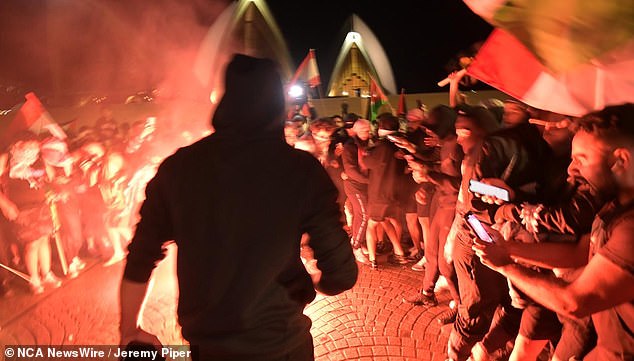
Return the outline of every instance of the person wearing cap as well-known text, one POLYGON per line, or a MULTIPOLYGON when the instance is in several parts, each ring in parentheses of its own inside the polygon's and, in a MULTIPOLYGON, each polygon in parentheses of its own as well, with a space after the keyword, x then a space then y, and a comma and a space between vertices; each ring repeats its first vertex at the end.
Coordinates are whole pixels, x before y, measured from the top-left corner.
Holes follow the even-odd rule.
POLYGON ((317 290, 325 295, 334 295, 351 288, 357 280, 358 270, 341 218, 335 186, 317 159, 306 152, 291 148, 284 140, 284 93, 277 65, 271 60, 235 55, 227 67, 225 74, 225 93, 211 120, 216 132, 166 158, 146 188, 147 197, 140 210, 141 218, 130 246, 120 291, 121 311, 120 335, 122 344, 137 341, 157 345, 160 341, 136 324, 152 271, 165 254, 166 243, 173 239, 178 247, 177 272, 179 289, 178 314, 183 336, 192 347, 192 360, 314 360, 311 332, 311 320, 303 314, 304 307, 314 299, 317 290), (309 276, 300 259, 300 237, 308 233, 320 273, 309 276))

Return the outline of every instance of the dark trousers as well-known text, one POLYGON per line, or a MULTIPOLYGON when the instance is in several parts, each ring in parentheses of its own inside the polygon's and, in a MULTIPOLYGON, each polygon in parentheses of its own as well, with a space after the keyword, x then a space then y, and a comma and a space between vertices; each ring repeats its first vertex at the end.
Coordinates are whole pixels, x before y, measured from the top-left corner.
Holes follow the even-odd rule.
POLYGON ((513 348, 508 348, 508 345, 513 343, 517 336, 521 321, 524 311, 507 304, 508 305, 501 305, 497 308, 489 330, 482 340, 482 345, 489 354, 493 354, 493 353, 509 356, 513 348))
POLYGON ((352 216, 352 230, 353 248, 356 249, 366 244, 366 232, 368 223, 367 204, 367 188, 357 187, 347 181, 344 181, 344 187, 347 198, 351 206, 352 216))
POLYGON ((430 236, 425 240, 424 247, 426 261, 423 288, 426 292, 433 292, 440 273, 446 278, 451 296, 458 304, 460 301, 457 278, 453 263, 446 262, 444 255, 444 249, 449 231, 451 227, 455 214, 455 208, 451 207, 440 207, 435 210, 430 227, 430 236))
POLYGON ((460 298, 457 317, 450 335, 448 347, 448 356, 453 360, 466 360, 470 354, 471 348, 487 334, 497 306, 510 304, 506 279, 498 273, 481 264, 478 257, 474 253, 472 249, 472 238, 465 225, 460 225, 453 251, 453 259, 458 281, 460 298))

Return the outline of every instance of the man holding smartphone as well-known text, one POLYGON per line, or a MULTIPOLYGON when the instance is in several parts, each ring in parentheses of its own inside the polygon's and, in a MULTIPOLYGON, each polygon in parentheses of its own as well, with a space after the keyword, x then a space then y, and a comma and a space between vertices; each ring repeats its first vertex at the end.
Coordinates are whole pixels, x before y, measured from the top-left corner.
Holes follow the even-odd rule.
POLYGON ((591 315, 598 335, 597 345, 583 360, 634 360, 634 258, 634 248, 631 241, 634 227, 634 104, 629 103, 618 106, 610 106, 601 111, 587 115, 579 121, 580 129, 574 137, 572 147, 572 161, 569 167, 569 173, 574 176, 581 177, 601 193, 614 195, 615 200, 607 204, 596 216, 590 237, 583 238, 578 247, 579 252, 560 253, 561 262, 569 267, 574 260, 580 269, 580 274, 575 280, 567 282, 548 273, 539 273, 515 263, 504 243, 496 244, 477 243, 474 247, 483 264, 499 272, 511 280, 516 287, 551 310, 572 317, 580 318, 591 315), (583 257, 589 245, 590 249, 589 260, 583 257))
MULTIPOLYGON (((492 132, 483 132, 474 123, 482 124, 486 118, 490 122, 494 118, 486 109, 465 107, 459 114, 456 124, 458 143, 462 145, 466 155, 464 160, 472 165, 464 168, 463 177, 453 227, 454 237, 449 237, 447 242, 452 251, 452 256, 458 279, 461 300, 456 321, 449 340, 448 355, 451 360, 466 360, 471 354, 474 346, 488 354, 504 348, 507 339, 514 339, 515 335, 511 330, 514 326, 500 329, 510 334, 487 338, 486 342, 479 343, 489 331, 496 309, 501 305, 511 311, 507 282, 505 278, 481 265, 471 248, 474 236, 463 217, 470 211, 485 224, 494 224, 493 216, 498 205, 486 204, 469 192, 469 180, 502 179, 511 187, 515 202, 536 199, 535 190, 541 182, 540 162, 549 157, 551 153, 549 145, 543 140, 536 127, 526 122, 492 132), (479 141, 474 143, 473 138, 479 136, 479 141)), ((519 317, 517 317, 517 328, 519 325, 519 317)))

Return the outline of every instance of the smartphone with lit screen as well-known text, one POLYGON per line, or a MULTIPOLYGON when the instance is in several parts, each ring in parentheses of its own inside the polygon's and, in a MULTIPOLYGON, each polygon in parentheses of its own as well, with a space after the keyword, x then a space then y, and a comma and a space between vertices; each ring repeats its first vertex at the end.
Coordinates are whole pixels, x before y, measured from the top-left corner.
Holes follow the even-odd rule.
POLYGON ((477 236, 481 240, 490 243, 494 242, 490 234, 486 231, 484 227, 478 218, 472 213, 468 212, 464 217, 467 223, 477 236))
POLYGON ((503 200, 507 202, 510 201, 509 193, 508 190, 495 186, 481 182, 471 179, 469 182, 469 190, 474 193, 482 194, 483 195, 494 196, 499 199, 503 200))

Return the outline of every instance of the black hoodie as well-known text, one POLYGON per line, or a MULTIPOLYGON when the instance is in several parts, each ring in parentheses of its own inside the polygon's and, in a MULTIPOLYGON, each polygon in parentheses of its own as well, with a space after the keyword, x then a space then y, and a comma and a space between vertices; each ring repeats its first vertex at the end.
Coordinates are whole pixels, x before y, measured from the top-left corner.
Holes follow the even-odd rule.
POLYGON ((336 188, 318 161, 308 153, 293 149, 284 142, 283 120, 284 101, 281 82, 272 61, 237 55, 227 68, 225 95, 212 118, 216 133, 180 150, 165 160, 146 190, 147 198, 141 209, 141 220, 131 244, 124 278, 142 283, 148 280, 157 260, 162 259, 164 243, 173 239, 178 246, 177 271, 179 286, 178 314, 183 336, 207 358, 256 359, 283 355, 309 338, 310 321, 301 311, 315 296, 313 284, 300 259, 300 236, 306 232, 323 275, 317 289, 326 294, 337 294, 355 285, 358 271, 346 233, 342 227, 336 188))

